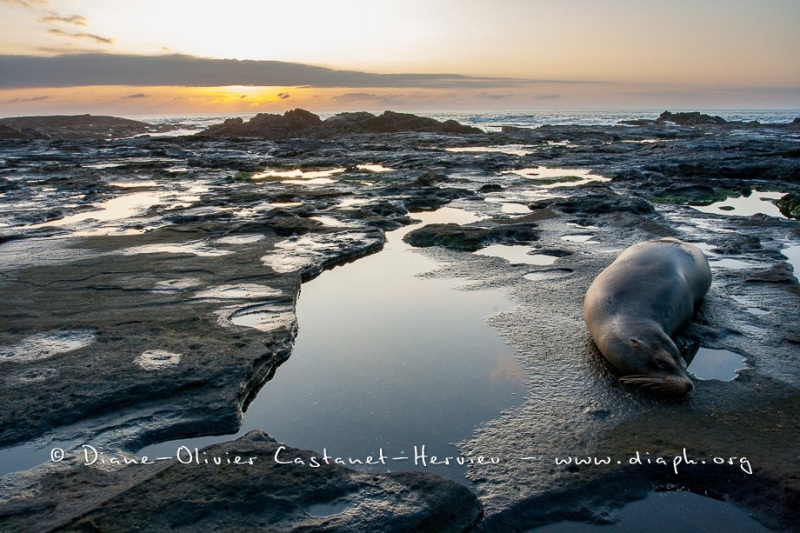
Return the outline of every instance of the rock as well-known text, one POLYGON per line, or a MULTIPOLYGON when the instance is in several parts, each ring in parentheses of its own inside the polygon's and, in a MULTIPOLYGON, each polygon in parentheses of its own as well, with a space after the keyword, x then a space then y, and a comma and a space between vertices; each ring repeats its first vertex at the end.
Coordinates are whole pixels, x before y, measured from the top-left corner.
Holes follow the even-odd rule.
POLYGON ((355 132, 372 133, 393 133, 410 131, 419 132, 456 133, 467 134, 484 133, 475 127, 464 126, 453 120, 449 120, 443 123, 431 118, 410 114, 387 111, 380 116, 368 118, 358 123, 355 127, 355 132))
POLYGON ((709 185, 699 184, 687 185, 669 186, 650 196, 651 201, 659 203, 668 203, 688 205, 709 205, 716 202, 725 200, 729 195, 725 192, 719 192, 709 185))
POLYGON ((655 121, 656 124, 662 124, 666 122, 670 122, 682 126, 724 125, 729 123, 725 120, 718 116, 712 116, 696 112, 688 112, 672 113, 668 111, 664 111, 655 121))
POLYGON ((800 219, 800 194, 794 193, 788 193, 779 199, 774 201, 774 202, 779 208, 782 214, 788 218, 796 219, 800 219))
POLYGON ((139 135, 163 131, 167 131, 169 127, 157 127, 147 123, 122 118, 107 116, 79 115, 77 116, 35 116, 6 118, 0 119, 0 125, 12 129, 21 130, 20 136, 14 137, 4 137, 9 134, 7 129, 0 129, 0 138, 14 138, 33 139, 40 138, 75 139, 109 139, 139 135))
POLYGON ((322 123, 320 117, 303 109, 295 109, 284 113, 283 115, 260 113, 246 122, 239 118, 228 119, 220 125, 215 125, 198 134, 198 136, 211 137, 257 137, 272 140, 300 137, 307 134, 322 123))
POLYGON ((430 172, 426 172, 415 180, 413 183, 418 186, 425 187, 430 187, 438 183, 443 182, 447 180, 447 176, 430 172))
POLYGON ((9 191, 20 189, 20 185, 16 183, 5 178, 0 177, 0 193, 5 193, 9 191))
POLYGON ((615 213, 631 213, 639 215, 655 215, 655 210, 651 204, 644 199, 633 196, 623 196, 610 191, 605 192, 591 193, 574 197, 539 200, 528 205, 531 210, 549 208, 569 214, 592 215, 615 213))
POLYGON ((632 126, 650 126, 655 124, 656 122, 655 120, 647 119, 635 119, 631 120, 624 120, 619 123, 632 126))
POLYGON ((408 215, 408 210, 402 205, 396 202, 384 201, 372 202, 367 205, 358 207, 347 212, 352 214, 354 218, 364 221, 367 225, 389 231, 402 227, 411 223, 411 219, 408 215))
POLYGON ((407 198, 403 199, 403 204, 408 211, 421 211, 437 209, 449 203, 454 199, 471 197, 474 193, 466 189, 454 188, 445 188, 429 187, 431 188, 413 189, 407 192, 407 198))
POLYGON ((456 250, 475 251, 491 244, 525 244, 538 240, 538 232, 536 224, 529 222, 501 225, 489 228, 473 226, 463 226, 456 224, 430 224, 410 232, 404 237, 404 241, 415 247, 441 246, 456 250))
POLYGON ((364 112, 340 114, 323 121, 316 115, 303 109, 295 109, 282 115, 270 114, 259 114, 245 123, 241 118, 229 119, 221 124, 212 126, 197 135, 204 137, 256 137, 273 140, 296 138, 306 136, 322 138, 328 138, 338 135, 353 134, 419 132, 457 134, 483 134, 481 130, 460 124, 452 120, 441 122, 431 118, 388 111, 379 116, 364 112))
POLYGON ((336 464, 326 464, 320 453, 285 447, 261 431, 253 431, 236 440, 197 451, 200 464, 192 463, 193 455, 187 449, 179 462, 177 458, 149 465, 136 465, 113 469, 79 464, 45 474, 30 492, 17 495, 0 503, 4 529, 91 531, 119 530, 136 531, 227 531, 261 529, 273 531, 340 531, 423 532, 466 531, 478 521, 483 510, 476 496, 461 484, 422 472, 378 474, 354 472, 336 464), (213 464, 216 457, 222 464, 213 464), (238 456, 241 464, 234 464, 238 456))

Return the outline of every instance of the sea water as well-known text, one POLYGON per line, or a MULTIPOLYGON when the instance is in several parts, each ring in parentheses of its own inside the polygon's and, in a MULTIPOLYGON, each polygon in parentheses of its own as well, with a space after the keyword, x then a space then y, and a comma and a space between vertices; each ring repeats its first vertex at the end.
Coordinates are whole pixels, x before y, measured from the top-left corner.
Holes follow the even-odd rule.
MULTIPOLYGON (((656 119, 665 109, 607 109, 605 110, 540 110, 518 111, 408 111, 417 115, 430 117, 440 121, 455 120, 465 125, 476 127, 488 132, 501 130, 504 125, 525 128, 536 128, 546 125, 602 126, 619 124, 623 121, 641 119, 656 119)), ((245 120, 252 118, 257 113, 242 113, 220 114, 203 114, 161 115, 133 115, 124 117, 154 124, 175 126, 174 131, 157 134, 161 136, 187 135, 199 132, 214 124, 219 124, 229 118, 241 117, 245 120)), ((747 122, 756 121, 766 124, 788 123, 800 116, 800 110, 757 110, 691 109, 710 115, 719 116, 726 120, 747 122)), ((339 112, 315 112, 324 120, 339 112)), ((682 110, 672 109, 674 113, 682 110)))

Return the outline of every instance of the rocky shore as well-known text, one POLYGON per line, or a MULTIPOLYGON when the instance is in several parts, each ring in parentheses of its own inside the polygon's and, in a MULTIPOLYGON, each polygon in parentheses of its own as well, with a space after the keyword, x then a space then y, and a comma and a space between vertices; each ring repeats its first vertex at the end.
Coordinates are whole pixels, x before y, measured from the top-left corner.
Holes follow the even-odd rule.
POLYGON ((76 116, 39 116, 4 118, 0 119, 0 140, 14 139, 33 140, 54 139, 58 140, 77 139, 110 139, 131 137, 137 135, 157 133, 169 131, 170 127, 161 127, 138 121, 110 116, 93 116, 89 114, 76 116))
POLYGON ((159 137, 152 126, 122 119, 59 117, 0 120, 0 400, 0 454, 6 467, 29 448, 66 450, 66 458, 12 469, 0 479, 0 526, 25 531, 274 529, 328 531, 520 531, 563 520, 613 523, 619 508, 656 490, 686 490, 732 503, 772 529, 791 530, 800 518, 800 472, 792 443, 800 442, 800 341, 795 324, 800 303, 800 284, 783 251, 799 245, 800 121, 779 125, 733 123, 699 114, 679 113, 613 126, 546 126, 489 133, 455 123, 398 113, 347 113, 324 120, 306 110, 229 120, 192 137, 159 137), (306 467, 322 450, 301 451, 260 431, 201 451, 185 465, 178 457, 146 464, 134 453, 148 444, 186 437, 235 432, 250 401, 289 357, 298 330, 295 308, 302 283, 332 267, 382 250, 387 231, 411 224, 415 213, 448 205, 485 215, 478 223, 424 226, 405 239, 440 264, 435 276, 467 279, 473 287, 501 287, 519 306, 491 318, 528 374, 528 394, 522 405, 481 426, 458 449, 467 456, 490 452, 502 459, 498 465, 469 465, 470 488, 426 472, 364 474, 338 464, 306 467), (729 350, 745 356, 748 366, 733 381, 697 380, 695 393, 686 402, 665 402, 622 387, 590 342, 581 318, 583 294, 591 281, 626 245, 665 235, 700 244, 712 263, 713 285, 697 316, 679 337, 689 359, 700 347, 729 350), (530 246, 530 251, 558 258, 553 266, 522 265, 470 253, 494 244, 530 246), (772 214, 740 214, 723 200, 763 198, 772 214), (611 464, 556 464, 563 457, 610 457, 611 464), (116 459, 87 465, 84 442, 116 459), (287 465, 275 460, 280 446, 282 456, 300 460, 287 465), (248 463, 214 465, 213 457, 248 463))

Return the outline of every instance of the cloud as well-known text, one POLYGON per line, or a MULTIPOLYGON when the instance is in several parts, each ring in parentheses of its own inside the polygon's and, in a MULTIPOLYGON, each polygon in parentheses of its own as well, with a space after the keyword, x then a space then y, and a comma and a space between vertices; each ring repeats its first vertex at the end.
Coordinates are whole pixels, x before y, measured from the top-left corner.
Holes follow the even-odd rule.
POLYGON ((277 95, 281 100, 282 100, 290 98, 290 94, 287 92, 282 92, 277 95))
POLYGON ((39 18, 39 22, 48 23, 63 23, 70 24, 78 26, 87 26, 87 20, 85 17, 78 15, 74 15, 69 17, 54 15, 39 18))
POLYGON ((26 98, 17 98, 10 100, 5 101, 4 103, 14 103, 29 102, 33 102, 45 100, 49 99, 49 95, 44 95, 40 96, 26 98))
POLYGON ((102 37, 94 34, 86 33, 70 33, 56 28, 48 30, 48 34, 49 33, 60 36, 72 38, 86 38, 94 40, 97 42, 107 44, 113 44, 113 39, 102 37))
POLYGON ((94 53, 98 50, 89 48, 77 48, 73 46, 73 43, 66 43, 66 46, 56 47, 37 47, 35 51, 47 54, 55 54, 59 55, 68 54, 89 54, 94 53))
MULTIPOLYGON (((51 57, 12 55, 0 55, 0 88, 66 87, 96 85, 163 86, 203 87, 240 85, 249 86, 310 86, 324 88, 429 88, 475 89, 529 85, 538 81, 507 78, 475 77, 451 74, 378 74, 365 72, 338 70, 304 64, 275 61, 244 61, 228 59, 211 59, 182 55, 138 56, 90 53, 86 54, 67 54, 51 57)), ((52 28, 51 33, 74 38, 91 38, 107 44, 113 40, 86 33, 73 34, 52 28)))
POLYGON ((333 97, 334 100, 351 101, 378 100, 382 98, 376 94, 372 93, 358 92, 353 93, 347 93, 339 95, 333 97))
POLYGON ((497 101, 501 100, 505 100, 512 97, 514 94, 494 94, 482 92, 478 94, 477 93, 476 97, 482 99, 496 100, 497 101))
POLYGON ((143 93, 135 93, 137 94, 133 94, 123 97, 126 99, 135 99, 148 98, 149 96, 143 93))
POLYGON ((45 6, 49 4, 49 0, 0 0, 4 3, 21 6, 30 9, 36 9, 36 6, 45 6))
POLYGON ((559 99, 562 96, 559 94, 547 94, 543 95, 540 95, 536 97, 536 99, 542 101, 559 99))

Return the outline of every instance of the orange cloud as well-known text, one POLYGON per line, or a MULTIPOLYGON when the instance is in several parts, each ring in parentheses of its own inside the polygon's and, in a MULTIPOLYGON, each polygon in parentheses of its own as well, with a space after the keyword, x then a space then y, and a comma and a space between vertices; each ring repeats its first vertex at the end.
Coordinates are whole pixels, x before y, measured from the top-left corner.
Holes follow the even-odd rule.
POLYGON ((9 4, 21 6, 30 9, 34 9, 38 6, 44 6, 49 4, 49 0, 0 0, 3 2, 9 4))
POLYGON ((68 17, 54 15, 39 18, 39 22, 48 23, 63 23, 70 24, 78 26, 87 26, 87 19, 84 17, 79 15, 75 15, 68 17))

